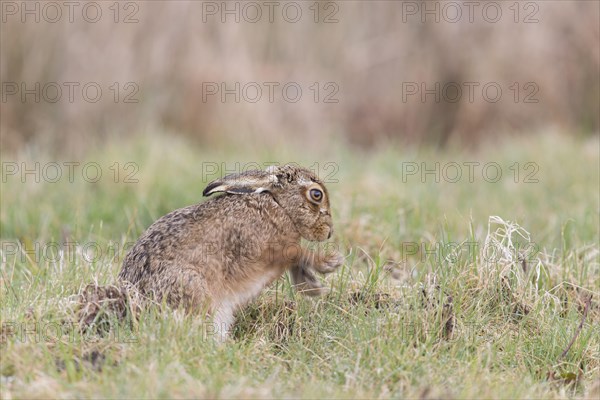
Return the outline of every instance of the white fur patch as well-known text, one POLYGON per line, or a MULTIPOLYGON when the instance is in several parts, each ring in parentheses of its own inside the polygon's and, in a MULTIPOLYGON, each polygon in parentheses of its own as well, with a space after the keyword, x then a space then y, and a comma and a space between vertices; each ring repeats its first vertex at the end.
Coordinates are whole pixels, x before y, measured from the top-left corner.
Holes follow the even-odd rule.
POLYGON ((251 282, 249 285, 247 284, 244 292, 236 294, 235 298, 235 302, 238 307, 246 304, 258 296, 269 282, 273 279, 273 274, 266 273, 265 275, 259 277, 251 282))
POLYGON ((243 288, 235 289, 239 291, 229 293, 222 297, 217 308, 225 315, 232 314, 238 309, 246 304, 258 296, 266 286, 268 284, 276 277, 275 275, 276 271, 268 272, 245 284, 243 288))
POLYGON ((307 186, 313 183, 311 180, 308 180, 304 178, 299 178, 297 182, 298 182, 299 185, 307 186))

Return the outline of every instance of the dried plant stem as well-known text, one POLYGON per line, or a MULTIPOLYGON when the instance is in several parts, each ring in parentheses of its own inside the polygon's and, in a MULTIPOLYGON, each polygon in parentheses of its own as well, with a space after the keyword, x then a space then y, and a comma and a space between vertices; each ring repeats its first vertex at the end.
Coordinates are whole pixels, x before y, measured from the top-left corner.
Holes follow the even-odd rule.
POLYGON ((585 304, 585 308, 583 314, 580 324, 579 324, 575 333, 568 345, 565 349, 561 354, 558 360, 559 361, 563 359, 566 355, 572 346, 579 335, 585 322, 588 313, 592 298, 592 295, 589 295, 587 299, 585 304))

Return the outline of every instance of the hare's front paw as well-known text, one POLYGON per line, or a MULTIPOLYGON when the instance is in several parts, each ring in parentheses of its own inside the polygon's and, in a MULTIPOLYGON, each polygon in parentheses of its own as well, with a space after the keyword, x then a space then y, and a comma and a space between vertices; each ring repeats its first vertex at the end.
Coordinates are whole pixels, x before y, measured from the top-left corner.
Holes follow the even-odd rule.
POLYGON ((298 292, 311 297, 324 295, 328 293, 328 289, 323 286, 312 270, 307 265, 301 264, 292 267, 290 271, 294 287, 298 292))
POLYGON ((324 256, 320 263, 316 263, 314 266, 315 269, 321 273, 324 274, 332 273, 344 263, 345 258, 340 252, 335 251, 330 253, 329 253, 324 256))

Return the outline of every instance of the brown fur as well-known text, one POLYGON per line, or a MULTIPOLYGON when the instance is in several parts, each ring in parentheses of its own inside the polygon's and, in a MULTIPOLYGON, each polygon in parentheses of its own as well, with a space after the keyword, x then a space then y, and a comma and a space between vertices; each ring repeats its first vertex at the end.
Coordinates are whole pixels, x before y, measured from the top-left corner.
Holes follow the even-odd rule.
POLYGON ((206 202, 176 210, 160 218, 145 231, 125 258, 119 277, 122 281, 133 286, 142 293, 175 307, 182 306, 191 311, 208 311, 213 317, 216 330, 222 338, 226 337, 235 311, 258 295, 265 287, 289 270, 298 290, 309 295, 321 294, 325 291, 312 270, 327 274, 343 263, 343 257, 336 252, 323 255, 300 247, 301 238, 312 241, 323 241, 329 238, 333 231, 327 191, 322 182, 308 170, 290 165, 279 167, 271 167, 265 171, 252 171, 228 176, 210 183, 204 191, 205 196, 221 191, 226 193, 206 202), (323 195, 319 203, 308 198, 310 189, 319 189, 323 195))

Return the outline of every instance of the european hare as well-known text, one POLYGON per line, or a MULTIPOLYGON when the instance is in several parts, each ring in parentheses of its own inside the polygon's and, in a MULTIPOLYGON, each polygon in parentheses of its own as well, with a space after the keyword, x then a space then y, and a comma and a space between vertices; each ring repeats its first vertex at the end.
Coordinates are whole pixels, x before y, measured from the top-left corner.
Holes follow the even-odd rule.
POLYGON ((289 269, 296 289, 307 295, 318 295, 326 291, 312 272, 330 273, 342 264, 344 258, 339 252, 313 252, 300 246, 301 238, 311 241, 324 241, 331 237, 333 231, 328 194, 324 185, 312 171, 292 165, 270 167, 264 171, 255 170, 226 176, 209 184, 203 192, 204 197, 221 192, 225 194, 205 202, 173 211, 154 222, 143 234, 125 257, 119 278, 142 293, 175 307, 182 306, 191 311, 209 311, 221 340, 226 338, 236 310, 254 298, 268 285, 289 269))

